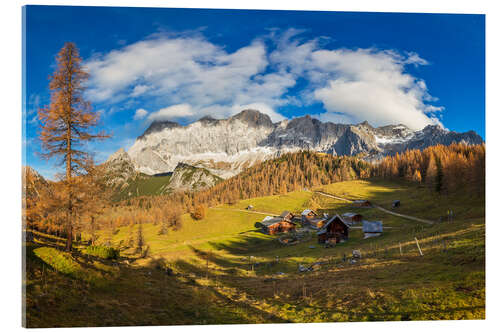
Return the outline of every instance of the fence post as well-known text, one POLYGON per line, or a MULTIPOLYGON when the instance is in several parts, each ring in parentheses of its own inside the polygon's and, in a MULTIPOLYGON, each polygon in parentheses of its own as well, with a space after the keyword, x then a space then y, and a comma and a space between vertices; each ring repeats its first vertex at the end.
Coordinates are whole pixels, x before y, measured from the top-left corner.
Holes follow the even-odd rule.
POLYGON ((306 297, 306 289, 305 280, 303 280, 303 297, 304 301, 306 297))
POLYGON ((423 257, 423 254, 419 245, 417 237, 415 237, 415 241, 419 251, 421 257, 422 255, 423 257))
POLYGON ((208 281, 209 267, 209 262, 208 255, 207 253, 206 266, 206 278, 208 281))

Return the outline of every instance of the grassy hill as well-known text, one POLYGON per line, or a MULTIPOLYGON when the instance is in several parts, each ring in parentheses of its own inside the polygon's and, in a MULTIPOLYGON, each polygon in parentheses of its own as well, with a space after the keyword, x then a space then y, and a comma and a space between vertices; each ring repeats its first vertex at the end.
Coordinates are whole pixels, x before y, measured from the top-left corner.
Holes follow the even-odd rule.
POLYGON ((463 195, 440 196, 414 184, 402 182, 390 182, 373 179, 337 183, 305 191, 293 192, 284 195, 256 198, 211 208, 203 220, 197 221, 183 214, 183 228, 163 235, 158 234, 160 225, 143 224, 144 241, 149 247, 148 257, 142 258, 133 248, 125 249, 124 244, 138 233, 138 226, 121 228, 114 235, 104 229, 102 240, 111 237, 113 247, 123 247, 118 260, 105 260, 82 254, 83 246, 71 256, 64 254, 67 264, 61 266, 52 262, 44 254, 47 248, 57 251, 41 237, 27 248, 29 273, 26 283, 30 326, 107 325, 143 325, 164 324, 299 322, 385 320, 484 319, 485 293, 485 249, 484 198, 473 198, 463 195), (285 209, 297 213, 315 204, 320 212, 339 213, 350 211, 360 212, 369 220, 382 220, 386 229, 381 237, 364 239, 361 229, 352 228, 348 241, 333 248, 325 248, 317 243, 315 235, 295 246, 283 246, 272 236, 262 234, 254 225, 269 213, 278 214, 285 209), (402 200, 397 212, 437 222, 430 225, 402 218, 376 209, 354 208, 347 202, 320 195, 316 190, 348 198, 364 198, 390 210, 393 199, 402 200), (353 250, 360 250, 363 258, 355 262, 348 261, 353 250), (299 273, 298 264, 315 267, 312 272, 299 273), (455 217, 452 222, 442 218, 450 208, 455 217), (165 274, 166 267, 173 270, 173 276, 165 274), (249 204, 254 206, 253 211, 244 211, 249 204), (418 252, 415 237, 424 255, 418 252), (96 275, 93 279, 81 277, 96 275))
POLYGON ((114 199, 118 201, 133 197, 154 195, 168 194, 171 190, 167 188, 170 182, 171 175, 154 176, 142 175, 143 174, 130 180, 127 185, 117 191, 114 197, 114 199))

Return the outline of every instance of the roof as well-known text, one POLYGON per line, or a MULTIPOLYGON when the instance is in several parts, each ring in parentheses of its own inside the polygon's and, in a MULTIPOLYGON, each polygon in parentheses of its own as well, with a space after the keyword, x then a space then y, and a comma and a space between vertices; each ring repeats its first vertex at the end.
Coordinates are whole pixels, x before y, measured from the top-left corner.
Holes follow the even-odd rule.
POLYGON ((293 222, 288 220, 285 220, 281 217, 275 217, 267 216, 262 220, 261 224, 267 227, 268 227, 276 223, 282 222, 285 221, 289 223, 295 224, 297 224, 293 222))
POLYGON ((348 218, 351 218, 355 216, 359 216, 357 215, 361 216, 362 215, 358 213, 348 212, 341 215, 348 218))
POLYGON ((316 215, 318 215, 317 213, 310 209, 306 209, 300 214, 303 215, 307 215, 312 212, 313 213, 316 215))
POLYGON ((363 203, 369 203, 369 201, 367 200, 356 200, 352 202, 355 203, 360 204, 363 203))
POLYGON ((363 221, 363 225, 362 228, 363 232, 368 233, 379 233, 383 232, 383 225, 382 221, 363 221))
POLYGON ((314 218, 307 221, 313 226, 316 226, 321 222, 326 220, 328 218, 322 217, 316 217, 318 218, 314 218))
POLYGON ((292 214, 288 211, 283 211, 280 216, 281 217, 285 217, 290 214, 292 214))
POLYGON ((335 215, 326 222, 323 226, 317 233, 319 235, 325 233, 327 230, 327 226, 331 223, 338 218, 348 229, 349 227, 349 225, 343 220, 341 216, 337 215, 335 215))
POLYGON ((276 223, 278 223, 284 220, 281 218, 272 218, 270 219, 264 219, 261 223, 265 226, 267 227, 276 223))

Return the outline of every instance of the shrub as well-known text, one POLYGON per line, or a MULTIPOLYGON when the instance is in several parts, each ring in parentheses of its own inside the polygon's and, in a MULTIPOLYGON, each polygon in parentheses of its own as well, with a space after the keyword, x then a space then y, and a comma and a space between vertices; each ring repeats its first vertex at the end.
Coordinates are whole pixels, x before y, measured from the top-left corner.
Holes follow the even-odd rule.
POLYGON ((84 251, 85 254, 87 254, 99 257, 105 259, 115 259, 118 257, 119 251, 111 247, 99 245, 91 245, 93 246, 88 246, 84 251))

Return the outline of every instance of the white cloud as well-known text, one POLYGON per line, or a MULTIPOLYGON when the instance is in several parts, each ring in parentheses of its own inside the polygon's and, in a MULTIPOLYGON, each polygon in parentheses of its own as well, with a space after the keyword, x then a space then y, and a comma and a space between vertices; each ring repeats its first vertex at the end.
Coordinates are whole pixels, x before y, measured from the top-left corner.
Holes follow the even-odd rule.
POLYGON ((179 105, 168 106, 170 107, 163 108, 153 113, 148 116, 148 121, 160 121, 177 119, 182 118, 191 118, 194 114, 193 110, 189 104, 177 104, 179 105))
POLYGON ((438 115, 444 108, 429 104, 437 99, 430 95, 424 81, 407 72, 410 67, 428 65, 427 61, 414 52, 401 53, 393 50, 361 49, 328 49, 322 46, 324 38, 300 41, 301 30, 290 29, 281 33, 273 30, 266 48, 265 39, 257 39, 232 53, 198 35, 158 35, 93 58, 85 63, 92 74, 88 94, 93 102, 114 103, 133 100, 150 102, 157 106, 169 106, 142 118, 138 115, 133 119, 174 119, 195 120, 205 115, 210 115, 216 118, 224 118, 251 106, 269 115, 275 121, 282 119, 279 108, 289 105, 299 106, 321 103, 326 111, 318 115, 319 119, 340 122, 360 122, 367 119, 373 125, 403 123, 417 130, 429 124, 440 124, 438 115), (291 87, 294 93, 292 97, 289 93, 291 87))
POLYGON ((142 119, 146 117, 148 115, 148 111, 144 109, 140 108, 141 109, 137 109, 134 115, 133 119, 136 120, 142 119))
POLYGON ((138 84, 140 85, 135 86, 132 91, 130 95, 130 96, 135 97, 142 95, 145 92, 150 88, 146 85, 142 85, 138 84))
POLYGON ((430 98, 425 83, 404 71, 407 64, 415 64, 422 65, 427 63, 415 54, 405 57, 393 51, 382 51, 370 49, 342 50, 319 50, 312 53, 312 72, 314 73, 311 80, 317 84, 312 93, 314 98, 322 102, 327 112, 345 114, 358 121, 368 120, 371 124, 380 125, 403 123, 414 129, 419 129, 431 124, 441 124, 435 117, 429 117, 428 112, 442 111, 442 108, 427 105, 423 102, 430 98))

